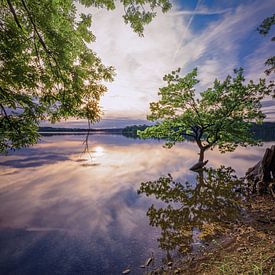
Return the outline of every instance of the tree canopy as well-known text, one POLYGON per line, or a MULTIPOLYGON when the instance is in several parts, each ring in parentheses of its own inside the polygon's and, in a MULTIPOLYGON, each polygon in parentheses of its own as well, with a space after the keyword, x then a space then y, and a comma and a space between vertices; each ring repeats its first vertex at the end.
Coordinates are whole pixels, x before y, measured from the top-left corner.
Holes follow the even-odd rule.
MULTIPOLYGON (((115 9, 116 5, 114 0, 109 1, 99 0, 81 0, 77 1, 69 0, 56 1, 48 0, 1 0, 0 37, 0 153, 8 150, 23 147, 37 142, 38 136, 37 130, 40 120, 48 120, 52 122, 73 117, 87 119, 91 122, 99 121, 101 113, 99 99, 106 91, 105 81, 112 81, 114 76, 114 67, 105 67, 95 52, 87 45, 96 39, 90 29, 92 22, 92 14, 77 14, 76 4, 81 4, 90 7, 105 8, 109 10, 115 9)), ((121 1, 125 11, 124 18, 125 23, 129 23, 135 32, 142 36, 144 26, 150 22, 156 14, 155 9, 160 7, 164 13, 172 6, 168 0, 147 0, 143 1, 135 0, 133 1, 121 1)))
POLYGON ((212 87, 200 93, 200 98, 196 97, 195 91, 195 87, 199 82, 197 78, 197 68, 183 77, 179 75, 180 69, 164 76, 165 86, 159 89, 160 100, 150 104, 151 113, 148 117, 149 120, 156 121, 155 125, 139 132, 139 135, 143 138, 165 138, 167 141, 166 146, 171 147, 177 142, 183 141, 188 137, 195 140, 200 150, 200 155, 199 162, 204 161, 204 152, 217 146, 221 152, 232 151, 239 145, 244 146, 251 144, 259 144, 254 138, 251 131, 252 121, 261 122, 265 116, 261 110, 261 100, 266 95, 270 93, 270 89, 265 83, 265 79, 260 79, 258 83, 250 81, 246 84, 242 69, 235 70, 232 78, 229 74, 224 81, 215 80, 212 87))

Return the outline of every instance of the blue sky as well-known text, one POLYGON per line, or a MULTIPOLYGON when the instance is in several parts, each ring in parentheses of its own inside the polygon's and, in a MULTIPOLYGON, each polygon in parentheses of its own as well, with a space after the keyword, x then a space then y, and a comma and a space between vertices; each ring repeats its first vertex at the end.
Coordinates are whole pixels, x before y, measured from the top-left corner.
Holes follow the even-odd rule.
MULTIPOLYGON (((109 11, 97 9, 85 10, 93 14, 93 21, 92 30, 97 38, 96 42, 90 45, 98 54, 105 65, 113 65, 116 69, 116 76, 114 82, 107 85, 109 90, 100 102, 104 113, 103 120, 94 127, 121 127, 129 124, 142 123, 146 122, 146 116, 149 112, 149 103, 158 99, 158 88, 163 85, 162 76, 181 66, 183 74, 198 66, 200 83, 198 87, 198 92, 210 86, 215 78, 222 79, 228 74, 232 74, 233 69, 242 66, 245 70, 246 78, 256 80, 264 76, 264 63, 267 58, 275 54, 274 49, 275 43, 270 41, 271 35, 275 33, 275 28, 273 28, 270 35, 263 37, 257 32, 257 28, 264 18, 272 15, 275 11, 275 0, 182 0, 173 2, 173 8, 166 14, 159 13, 152 23, 145 28, 144 37, 138 37, 122 20, 123 10, 119 5, 115 11, 109 11)), ((268 115, 267 120, 275 120, 275 99, 266 98, 263 109, 268 115)), ((58 124, 62 126, 86 127, 86 121, 72 121, 58 124)), ((84 11, 83 7, 78 7, 80 12, 84 11)))

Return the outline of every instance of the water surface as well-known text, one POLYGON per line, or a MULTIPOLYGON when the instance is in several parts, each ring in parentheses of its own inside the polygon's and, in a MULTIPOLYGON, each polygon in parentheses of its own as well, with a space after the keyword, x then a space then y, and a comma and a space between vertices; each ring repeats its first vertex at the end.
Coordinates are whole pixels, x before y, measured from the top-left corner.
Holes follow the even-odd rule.
MULTIPOLYGON (((158 240, 164 230, 158 226, 149 226, 150 216, 145 215, 153 203, 157 207, 162 207, 164 203, 154 197, 136 193, 142 182, 155 180, 170 173, 174 179, 183 182, 194 182, 197 175, 187 169, 197 161, 197 148, 194 143, 188 142, 178 145, 171 149, 162 148, 163 143, 154 140, 144 141, 131 139, 118 135, 92 135, 89 142, 91 154, 83 153, 83 136, 64 135, 45 137, 36 146, 18 151, 7 156, 1 156, 0 165, 0 204, 0 274, 7 274, 81 274, 120 274, 125 268, 131 268, 131 274, 141 274, 140 266, 153 254, 157 264, 166 255, 158 240)), ((207 152, 208 166, 218 167, 222 164, 226 166, 232 166, 240 176, 260 159, 265 147, 270 147, 272 143, 265 143, 264 147, 240 148, 234 152, 222 155, 215 151, 207 152)))

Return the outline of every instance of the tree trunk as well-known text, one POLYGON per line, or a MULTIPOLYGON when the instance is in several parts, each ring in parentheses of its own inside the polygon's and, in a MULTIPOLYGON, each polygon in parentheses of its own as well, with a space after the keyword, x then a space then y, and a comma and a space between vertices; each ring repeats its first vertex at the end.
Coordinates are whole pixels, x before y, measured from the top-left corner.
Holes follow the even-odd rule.
POLYGON ((200 147, 199 160, 199 161, 190 168, 190 170, 196 171, 201 169, 207 164, 208 160, 206 161, 204 161, 204 154, 205 150, 202 146, 198 146, 200 147))
POLYGON ((254 193, 258 192, 259 193, 263 193, 269 191, 270 191, 273 197, 275 197, 275 192, 274 194, 273 188, 275 181, 275 145, 274 145, 270 148, 272 149, 267 148, 263 157, 256 165, 248 169, 246 173, 246 178, 248 181, 252 186, 252 192, 254 193))
POLYGON ((200 148, 199 158, 199 162, 203 162, 204 160, 204 154, 205 150, 202 148, 200 148))

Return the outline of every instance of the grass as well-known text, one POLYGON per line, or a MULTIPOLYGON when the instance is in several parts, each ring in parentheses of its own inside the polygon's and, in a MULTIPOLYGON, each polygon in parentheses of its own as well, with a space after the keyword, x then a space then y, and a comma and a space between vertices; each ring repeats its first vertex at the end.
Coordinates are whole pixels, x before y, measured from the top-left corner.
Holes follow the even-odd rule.
MULTIPOLYGON (((245 269, 245 271, 241 273, 241 274, 254 275, 270 275, 274 274, 275 271, 273 266, 269 267, 268 261, 271 257, 265 257, 261 254, 261 259, 256 263, 251 263, 249 260, 248 263, 241 269, 245 269)), ((216 268, 219 273, 223 275, 227 275, 240 274, 240 269, 240 267, 237 262, 235 257, 231 259, 229 258, 227 259, 228 261, 227 262, 223 262, 216 265, 216 268)))

